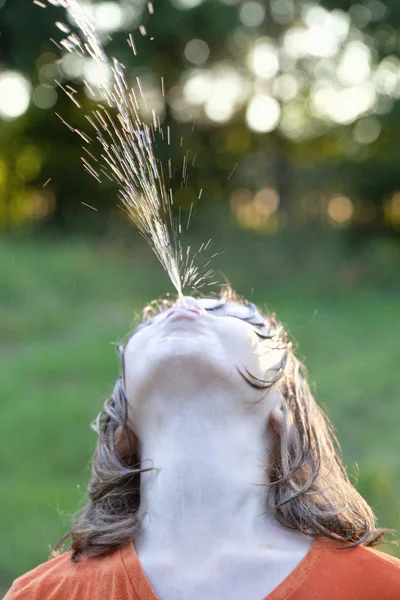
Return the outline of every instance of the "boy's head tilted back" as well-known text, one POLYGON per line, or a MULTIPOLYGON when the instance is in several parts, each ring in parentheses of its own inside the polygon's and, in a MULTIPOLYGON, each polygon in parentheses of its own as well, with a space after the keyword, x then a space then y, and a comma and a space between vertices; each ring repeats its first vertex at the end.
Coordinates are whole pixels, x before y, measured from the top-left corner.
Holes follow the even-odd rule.
POLYGON ((275 527, 309 536, 321 535, 353 545, 372 545, 380 541, 386 530, 377 528, 373 511, 351 483, 340 457, 340 448, 331 423, 311 394, 304 365, 296 356, 285 329, 273 314, 263 313, 253 304, 238 297, 229 287, 224 287, 219 298, 185 297, 183 304, 166 300, 154 302, 144 309, 142 322, 129 337, 127 344, 119 347, 122 369, 113 391, 93 425, 99 436, 93 459, 93 472, 89 487, 89 501, 59 544, 70 535, 76 561, 82 552, 91 555, 108 553, 135 536, 147 539, 156 533, 166 539, 172 534, 186 549, 184 532, 190 527, 191 538, 200 539, 213 531, 215 538, 232 536, 242 527, 244 533, 254 527, 268 536, 275 527), (166 527, 166 514, 174 524, 166 527), (145 515, 150 515, 151 525, 146 525, 145 515), (193 515, 201 528, 196 532, 193 515))

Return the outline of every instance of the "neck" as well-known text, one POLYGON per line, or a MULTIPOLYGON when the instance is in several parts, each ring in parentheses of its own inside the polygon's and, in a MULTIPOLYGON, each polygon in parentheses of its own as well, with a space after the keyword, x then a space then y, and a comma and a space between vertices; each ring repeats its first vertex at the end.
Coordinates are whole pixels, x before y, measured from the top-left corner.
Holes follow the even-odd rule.
POLYGON ((139 514, 143 519, 134 546, 139 550, 168 550, 177 560, 196 561, 225 548, 276 547, 294 534, 283 528, 272 514, 266 514, 267 488, 259 485, 268 483, 266 466, 269 447, 273 441, 266 427, 265 404, 243 404, 243 398, 232 398, 232 390, 208 393, 203 390, 201 394, 191 398, 163 397, 152 396, 146 411, 148 415, 140 442, 143 467, 149 466, 149 458, 158 470, 142 473, 140 492, 141 498, 139 514))

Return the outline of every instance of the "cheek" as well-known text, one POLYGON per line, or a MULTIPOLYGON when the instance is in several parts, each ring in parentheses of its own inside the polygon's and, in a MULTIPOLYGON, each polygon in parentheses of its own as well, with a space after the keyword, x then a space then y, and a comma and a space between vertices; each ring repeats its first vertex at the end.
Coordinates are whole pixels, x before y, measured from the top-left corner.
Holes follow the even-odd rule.
POLYGON ((146 393, 146 382, 148 381, 148 377, 146 374, 146 361, 143 360, 141 354, 136 352, 134 348, 132 348, 132 353, 126 353, 125 358, 125 389, 127 401, 128 415, 128 423, 131 428, 134 429, 137 422, 139 422, 141 410, 141 403, 142 403, 146 393))
POLYGON ((146 375, 146 367, 149 363, 148 357, 150 340, 145 334, 145 330, 137 333, 127 344, 124 355, 125 370, 126 392, 129 400, 131 399, 135 391, 141 386, 141 382, 146 375))
POLYGON ((148 325, 143 327, 136 332, 132 336, 129 340, 126 346, 125 351, 125 365, 129 361, 135 361, 140 358, 141 355, 146 352, 150 342, 152 338, 150 331, 153 325, 148 325))
POLYGON ((281 350, 276 350, 270 343, 259 338, 249 325, 236 319, 227 318, 221 318, 219 325, 219 335, 225 354, 232 365, 245 367, 255 376, 263 379, 269 370, 280 365, 284 354, 281 350))
POLYGON ((221 317, 219 325, 219 337, 227 355, 234 359, 236 363, 247 364, 250 362, 256 362, 257 351, 258 343, 252 330, 246 323, 234 318, 226 317, 221 317))

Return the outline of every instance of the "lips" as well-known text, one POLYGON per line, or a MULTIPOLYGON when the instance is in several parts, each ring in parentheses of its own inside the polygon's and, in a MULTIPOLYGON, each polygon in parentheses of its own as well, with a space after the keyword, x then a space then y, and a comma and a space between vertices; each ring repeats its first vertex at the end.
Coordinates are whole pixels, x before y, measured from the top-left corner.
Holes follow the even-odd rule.
POLYGON ((195 307, 177 307, 172 309, 171 309, 167 317, 167 320, 175 315, 175 318, 181 317, 186 318, 195 318, 196 313, 197 315, 201 314, 201 310, 195 307))

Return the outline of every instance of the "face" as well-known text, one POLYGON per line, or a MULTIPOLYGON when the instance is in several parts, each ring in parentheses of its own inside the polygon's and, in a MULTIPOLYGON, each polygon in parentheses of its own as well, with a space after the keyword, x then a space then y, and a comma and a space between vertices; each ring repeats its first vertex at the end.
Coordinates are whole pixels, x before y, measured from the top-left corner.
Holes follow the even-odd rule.
POLYGON ((222 385, 226 388, 243 390, 243 395, 261 397, 266 390, 252 389, 240 374, 238 369, 261 380, 274 377, 275 372, 270 370, 281 362, 284 352, 275 348, 277 342, 270 339, 268 324, 253 306, 231 301, 185 297, 184 305, 175 305, 161 312, 138 327, 130 339, 125 350, 125 376, 127 397, 131 406, 145 401, 145 397, 158 390, 165 394, 190 393, 201 388, 217 388, 222 385))

